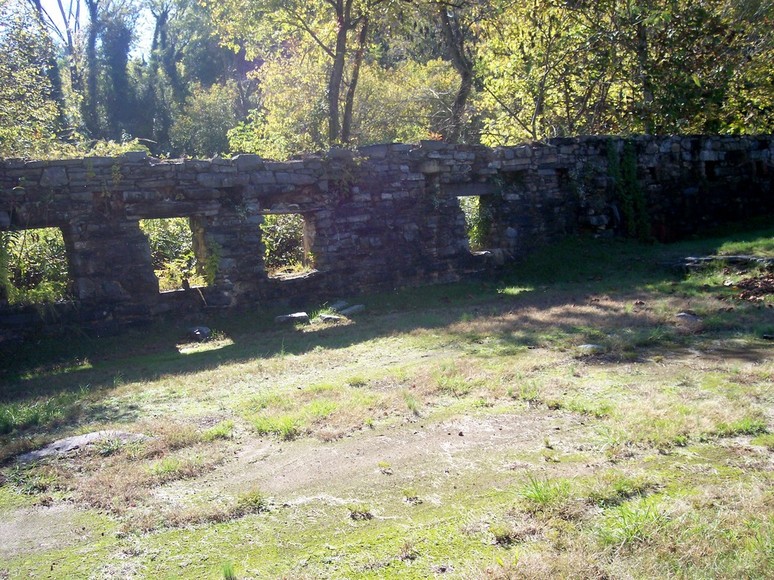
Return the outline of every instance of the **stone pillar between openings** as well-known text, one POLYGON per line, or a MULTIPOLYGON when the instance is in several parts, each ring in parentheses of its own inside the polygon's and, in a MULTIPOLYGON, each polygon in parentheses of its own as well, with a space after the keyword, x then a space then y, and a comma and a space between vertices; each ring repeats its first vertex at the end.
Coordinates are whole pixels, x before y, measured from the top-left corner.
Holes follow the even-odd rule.
POLYGON ((149 244, 137 221, 112 221, 103 223, 88 222, 72 223, 61 228, 69 254, 74 293, 77 299, 87 304, 119 305, 126 311, 137 311, 138 315, 148 311, 156 301, 159 289, 157 280, 153 272, 149 244))

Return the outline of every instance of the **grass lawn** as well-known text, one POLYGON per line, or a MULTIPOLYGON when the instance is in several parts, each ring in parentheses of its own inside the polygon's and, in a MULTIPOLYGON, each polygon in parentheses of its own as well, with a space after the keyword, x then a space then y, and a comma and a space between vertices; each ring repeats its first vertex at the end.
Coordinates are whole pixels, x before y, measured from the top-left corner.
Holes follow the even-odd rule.
MULTIPOLYGON (((5 348, 0 359, 0 578, 702 578, 770 578, 774 567, 774 303, 770 274, 762 266, 714 264, 688 272, 673 266, 688 255, 774 255, 774 228, 666 245, 643 245, 619 240, 569 239, 488 280, 354 297, 368 308, 350 319, 289 327, 274 326, 274 311, 232 313, 156 324, 102 340, 78 335, 5 348), (144 435, 129 442, 112 435, 73 451, 31 463, 14 458, 58 439, 103 430, 144 435), (211 326, 215 338, 205 343, 186 343, 184 329, 195 324, 211 326)), ((326 304, 309 303, 309 311, 325 311, 326 304)))

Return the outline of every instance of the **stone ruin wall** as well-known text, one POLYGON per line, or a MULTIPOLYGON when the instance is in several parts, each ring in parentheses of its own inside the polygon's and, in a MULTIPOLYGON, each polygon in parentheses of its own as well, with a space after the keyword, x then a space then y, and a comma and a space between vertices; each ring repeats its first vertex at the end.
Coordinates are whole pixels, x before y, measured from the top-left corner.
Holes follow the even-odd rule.
MULTIPOLYGON (((0 340, 65 324, 98 329, 149 319, 162 314, 232 306, 266 307, 279 301, 315 304, 360 292, 459 280, 524 256, 538 246, 584 230, 605 233, 621 230, 620 200, 615 200, 608 169, 609 147, 621 155, 625 140, 611 137, 579 137, 495 149, 430 142, 368 146, 355 151, 339 150, 286 162, 267 161, 252 155, 210 160, 159 160, 134 152, 115 158, 98 157, 55 161, 0 160, 0 230, 60 227, 67 251, 73 301, 48 308, 9 307, 0 295, 0 340), (148 242, 138 225, 141 218, 189 217, 198 259, 217 261, 216 281, 208 287, 160 293, 152 267, 148 242), (268 278, 264 266, 260 225, 264 214, 293 212, 304 216, 307 248, 314 256, 316 271, 293 279, 268 278), (470 253, 458 196, 477 196, 491 220, 485 253, 470 253)), ((701 226, 774 213, 774 137, 638 137, 631 138, 636 154, 638 180, 645 193, 654 234, 664 242, 683 238, 701 226)))

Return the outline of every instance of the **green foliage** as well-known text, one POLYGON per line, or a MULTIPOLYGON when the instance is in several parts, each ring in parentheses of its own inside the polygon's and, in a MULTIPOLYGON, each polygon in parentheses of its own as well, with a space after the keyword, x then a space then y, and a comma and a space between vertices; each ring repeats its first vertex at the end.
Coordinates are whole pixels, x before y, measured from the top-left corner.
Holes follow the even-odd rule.
POLYGON ((252 514, 268 511, 269 505, 266 495, 259 490, 255 489, 246 492, 240 495, 237 500, 237 513, 241 515, 252 514))
POLYGON ((657 133, 766 133, 772 131, 772 34, 772 6, 770 2, 729 3, 719 0, 704 2, 657 0, 644 4, 609 1, 560 3, 549 0, 531 0, 504 6, 495 18, 481 21, 482 35, 487 41, 479 43, 476 57, 483 88, 477 101, 485 128, 481 140, 488 145, 510 144, 526 138, 538 139, 561 135, 652 132, 657 133))
POLYGON ((304 250, 304 223, 303 216, 299 214, 264 215, 264 220, 261 226, 262 238, 264 245, 264 263, 267 270, 271 272, 276 272, 282 270, 298 270, 310 265, 304 250))
POLYGON ((292 440, 298 437, 301 432, 300 422, 298 418, 286 414, 281 416, 260 416, 255 418, 253 422, 253 426, 256 432, 260 435, 275 435, 284 440, 292 440))
POLYGON ((408 61, 401 62, 392 67, 384 67, 375 62, 366 64, 362 72, 353 114, 353 143, 357 145, 391 142, 415 142, 428 139, 437 139, 444 130, 447 123, 457 82, 453 70, 443 60, 435 59, 424 63, 408 61))
MULTIPOLYGON (((302 50, 268 60, 258 73, 263 95, 262 108, 251 112, 249 119, 229 132, 231 152, 249 152, 276 159, 285 159, 295 154, 327 148, 325 88, 327 64, 326 59, 309 46, 302 50)), ((455 81, 453 72, 441 60, 432 60, 426 63, 402 62, 390 68, 380 66, 378 62, 366 62, 361 72, 352 114, 351 144, 356 145, 389 142, 411 142, 436 137, 444 123, 451 104, 455 81)))
POLYGON ((139 58, 130 52, 145 4, 96 2, 95 23, 71 21, 57 32, 42 26, 31 1, 7 0, 2 5, 0 41, 0 156, 47 157, 80 156, 98 143, 95 153, 137 139, 156 154, 208 156, 233 150, 279 159, 345 142, 354 145, 396 141, 409 142, 460 132, 491 146, 576 134, 679 133, 765 134, 774 131, 774 7, 770 1, 684 0, 565 2, 547 0, 460 2, 448 7, 464 59, 454 58, 437 3, 243 0, 153 2, 154 46, 139 58), (465 85, 472 91, 461 114, 456 97, 465 85), (466 83, 461 82, 460 65, 467 70, 466 83))
POLYGON ((714 432, 721 437, 731 437, 741 435, 760 435, 768 433, 767 425, 765 420, 755 417, 745 417, 741 419, 730 423, 723 422, 717 425, 714 432))
POLYGON ((140 227, 147 236, 151 249, 152 264, 159 282, 160 291, 174 290, 182 288, 185 281, 194 286, 207 284, 209 271, 204 272, 204 265, 197 261, 193 246, 191 230, 188 218, 171 218, 167 219, 150 219, 140 220, 140 227))
POLYGON ((603 46, 604 35, 594 35, 590 25, 563 4, 545 0, 531 0, 512 4, 495 18, 483 23, 486 42, 481 42, 476 56, 483 85, 478 104, 483 113, 484 123, 482 142, 487 145, 512 144, 525 139, 538 139, 576 132, 591 133, 608 129, 605 125, 606 119, 584 113, 602 101, 603 116, 609 112, 604 101, 609 99, 610 109, 624 109, 623 102, 631 98, 631 88, 619 84, 616 91, 606 91, 605 84, 588 82, 599 75, 606 75, 608 67, 613 66, 608 50, 603 46))
POLYGON ((443 364, 433 372, 433 378, 437 386, 440 391, 456 397, 460 397, 469 393, 474 386, 473 382, 463 375, 458 367, 452 364, 443 364))
POLYGON ((234 153, 254 153, 268 158, 285 159, 296 153, 321 150, 327 148, 325 133, 326 114, 324 97, 326 64, 322 56, 315 57, 313 53, 277 55, 267 60, 257 73, 263 96, 261 109, 252 110, 247 120, 228 132, 230 148, 234 153))
POLYGON ((237 580, 238 577, 235 572, 233 564, 231 562, 227 562, 221 565, 221 569, 223 580, 237 580))
POLYGON ((56 104, 52 97, 52 86, 46 71, 54 48, 51 41, 32 13, 28 5, 20 2, 5 2, 0 9, 0 157, 34 157, 46 154, 56 148, 56 135, 58 112, 56 104))
POLYGON ((627 235, 640 241, 645 242, 652 241, 652 235, 649 215, 647 209, 645 195, 637 176, 637 160, 634 146, 631 141, 625 141, 621 158, 612 143, 608 143, 608 170, 611 180, 615 199, 620 202, 627 235))
POLYGON ((482 204, 480 197, 474 196, 459 197, 460 207, 464 215, 467 236, 471 250, 477 251, 485 248, 485 244, 491 228, 492 217, 482 204))
POLYGON ((116 157, 128 152, 137 151, 142 151, 149 152, 149 148, 137 139, 131 139, 122 141, 99 140, 91 144, 83 143, 79 145, 79 149, 71 154, 78 156, 109 156, 116 157))
POLYGON ((666 516, 660 507, 657 499, 649 498, 638 498, 609 509, 606 513, 598 529, 599 538, 603 544, 620 548, 646 542, 655 537, 662 531, 668 521, 666 516))
POLYGON ((527 511, 531 513, 548 513, 557 509, 569 498, 570 490, 570 485, 568 481, 563 479, 554 480, 540 479, 530 477, 526 484, 522 488, 520 495, 527 511))
POLYGON ((214 241, 207 244, 206 251, 206 255, 204 259, 200 264, 200 268, 204 283, 207 285, 212 285, 215 283, 217 274, 219 269, 222 247, 214 241))
POLYGON ((70 282, 64 242, 61 231, 57 228, 42 228, 30 230, 23 230, 19 232, 0 232, 0 282, 10 304, 40 304, 60 301, 68 297, 70 282))
POLYGON ((224 153, 229 150, 228 132, 237 124, 235 105, 239 93, 234 81, 224 84, 215 84, 208 88, 195 83, 191 88, 191 94, 187 99, 180 114, 176 116, 170 130, 170 139, 173 150, 190 156, 207 157, 224 153))
POLYGON ((346 505, 351 519, 358 521, 370 520, 374 517, 370 507, 364 503, 350 503, 346 505))
POLYGON ((202 439, 209 442, 221 439, 229 439, 232 437, 234 426, 234 422, 230 420, 224 420, 203 432, 202 439))

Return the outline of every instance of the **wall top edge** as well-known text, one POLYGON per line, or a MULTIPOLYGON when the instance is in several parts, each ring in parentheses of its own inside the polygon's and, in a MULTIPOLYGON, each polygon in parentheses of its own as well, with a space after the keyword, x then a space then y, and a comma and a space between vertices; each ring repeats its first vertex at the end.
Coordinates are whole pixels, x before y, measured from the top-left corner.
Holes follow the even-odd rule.
POLYGON ((49 159, 6 158, 0 160, 0 167, 29 169, 51 167, 86 166, 95 168, 115 165, 178 166, 235 166, 240 170, 262 169, 263 164, 275 168, 279 166, 300 166, 309 161, 336 162, 345 162, 361 159, 377 160, 393 156, 422 157, 428 154, 446 151, 471 152, 495 156, 502 151, 529 148, 535 149, 615 141, 653 142, 682 141, 712 141, 754 143, 768 142, 770 147, 774 147, 774 134, 748 135, 582 135, 570 137, 557 137, 539 141, 526 141, 515 145, 488 147, 483 145, 453 144, 440 141, 422 141, 410 144, 402 143, 373 144, 351 149, 345 148, 332 148, 326 151, 302 154, 285 161, 280 161, 253 154, 238 154, 231 157, 193 158, 187 157, 166 159, 153 157, 142 151, 128 152, 118 156, 86 156, 77 158, 49 159))

